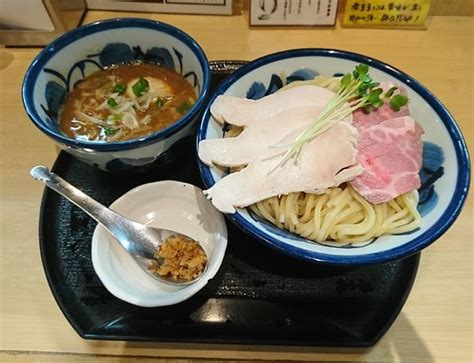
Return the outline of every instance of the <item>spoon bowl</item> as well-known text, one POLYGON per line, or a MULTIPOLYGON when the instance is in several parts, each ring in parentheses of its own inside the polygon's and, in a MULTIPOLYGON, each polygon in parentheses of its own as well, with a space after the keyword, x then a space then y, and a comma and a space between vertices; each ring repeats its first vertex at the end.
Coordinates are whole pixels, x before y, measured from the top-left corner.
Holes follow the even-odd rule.
POLYGON ((47 186, 65 197, 87 213, 106 229, 122 246, 133 258, 140 267, 155 279, 167 284, 183 286, 195 282, 203 275, 207 267, 207 263, 203 272, 195 278, 190 280, 176 279, 166 276, 161 276, 150 270, 150 267, 155 266, 159 262, 154 256, 159 247, 167 238, 182 234, 185 238, 193 239, 181 233, 167 229, 146 226, 128 219, 101 204, 52 172, 46 166, 36 166, 30 170, 31 176, 35 179, 43 182, 47 186))

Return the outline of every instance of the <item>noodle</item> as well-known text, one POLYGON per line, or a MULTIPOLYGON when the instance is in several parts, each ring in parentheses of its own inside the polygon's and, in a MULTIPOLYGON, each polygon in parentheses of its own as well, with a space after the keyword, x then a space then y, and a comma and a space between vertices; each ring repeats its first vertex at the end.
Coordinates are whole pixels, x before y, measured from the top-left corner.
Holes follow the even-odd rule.
POLYGON ((331 77, 319 75, 315 77, 315 78, 311 80, 299 81, 295 81, 290 83, 279 89, 279 91, 285 90, 287 89, 305 85, 312 85, 322 87, 334 92, 338 91, 340 87, 340 77, 331 77))
POLYGON ((321 194, 293 193, 279 197, 273 197, 259 202, 249 207, 253 212, 280 228, 282 228, 306 238, 319 242, 330 241, 350 243, 366 242, 385 234, 397 234, 409 232, 419 227, 421 218, 416 208, 417 202, 417 193, 406 193, 386 203, 375 205, 368 202, 348 184, 335 188, 330 188, 321 194))

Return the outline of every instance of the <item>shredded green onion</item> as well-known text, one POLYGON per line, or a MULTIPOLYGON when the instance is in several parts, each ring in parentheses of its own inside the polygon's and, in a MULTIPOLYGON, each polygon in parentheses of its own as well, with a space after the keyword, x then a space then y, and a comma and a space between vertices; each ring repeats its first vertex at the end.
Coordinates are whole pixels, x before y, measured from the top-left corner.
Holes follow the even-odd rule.
POLYGON ((179 113, 183 114, 187 112, 191 109, 192 105, 187 102, 184 102, 180 104, 176 109, 179 113))
POLYGON ((104 134, 109 137, 110 136, 111 136, 118 132, 120 130, 117 128, 118 129, 104 128, 104 134))
POLYGON ((132 90, 136 97, 140 97, 144 95, 145 93, 149 91, 149 83, 146 79, 141 77, 136 83, 132 85, 132 90))
POLYGON ((155 105, 159 108, 161 108, 164 104, 164 99, 162 97, 158 97, 158 98, 155 103, 155 105))
POLYGON ((124 94, 126 92, 127 86, 126 84, 122 83, 117 83, 114 88, 113 91, 114 93, 118 93, 120 95, 124 94))
POLYGON ((112 108, 114 108, 118 107, 118 104, 114 98, 110 98, 107 100, 107 104, 112 108))

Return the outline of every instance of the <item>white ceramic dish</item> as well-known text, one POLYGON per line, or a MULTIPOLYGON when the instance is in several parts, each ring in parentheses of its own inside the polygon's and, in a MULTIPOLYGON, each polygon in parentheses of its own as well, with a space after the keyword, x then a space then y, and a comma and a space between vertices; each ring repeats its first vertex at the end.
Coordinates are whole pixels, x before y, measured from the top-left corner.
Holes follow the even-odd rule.
POLYGON ((217 272, 222 262, 227 244, 227 230, 223 216, 212 205, 204 196, 199 188, 186 183, 174 181, 161 181, 142 185, 130 191, 111 204, 110 208, 135 221, 153 226, 175 230, 185 234, 200 242, 208 257, 208 266, 202 277, 194 283, 183 287, 166 285, 155 280, 139 267, 132 258, 122 247, 102 226, 98 225, 94 232, 92 242, 92 261, 94 269, 107 290, 118 298, 135 305, 146 307, 153 307, 170 305, 178 303, 187 299, 204 287, 207 283, 217 272))
MULTIPOLYGON (((422 224, 420 228, 410 233, 399 235, 387 235, 363 244, 341 243, 316 243, 276 227, 245 209, 238 209, 236 213, 227 215, 237 226, 263 243, 284 253, 301 259, 332 264, 359 265, 384 262, 402 258, 422 250, 442 235, 457 218, 466 199, 470 183, 470 162, 468 152, 462 135, 455 121, 448 111, 434 95, 414 79, 396 68, 377 60, 358 54, 333 49, 296 49, 268 55, 249 63, 234 73, 222 83, 209 101, 198 131, 197 141, 213 138, 221 138, 223 134, 222 126, 213 119, 210 113, 210 106, 218 95, 222 94, 257 99, 277 91, 283 84, 298 80, 308 80, 319 74, 326 75, 340 75, 352 71, 357 64, 364 63, 370 65, 370 73, 375 81, 392 81, 402 85, 407 89, 412 116, 423 126, 425 132, 422 137, 424 144, 422 171, 420 173, 421 181, 419 210, 422 216, 422 224)), ((205 186, 210 187, 226 175, 221 169, 209 167, 200 162, 200 170, 205 186)))

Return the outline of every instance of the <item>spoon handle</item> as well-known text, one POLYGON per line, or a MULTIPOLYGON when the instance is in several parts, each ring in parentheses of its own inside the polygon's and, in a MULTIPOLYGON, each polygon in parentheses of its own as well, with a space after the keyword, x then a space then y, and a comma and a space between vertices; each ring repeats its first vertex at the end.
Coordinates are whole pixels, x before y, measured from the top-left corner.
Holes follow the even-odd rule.
POLYGON ((135 255, 147 257, 154 252, 153 245, 140 247, 136 245, 137 236, 142 240, 147 237, 142 232, 144 228, 141 224, 133 222, 104 206, 61 178, 57 175, 49 171, 48 167, 42 166, 36 166, 30 172, 31 176, 37 180, 44 182, 50 188, 54 190, 75 204, 108 230, 122 245, 126 250, 135 255), (148 251, 144 251, 142 247, 145 247, 148 251), (145 252, 146 256, 143 256, 145 252))

